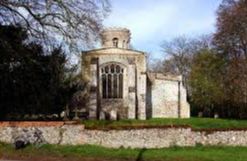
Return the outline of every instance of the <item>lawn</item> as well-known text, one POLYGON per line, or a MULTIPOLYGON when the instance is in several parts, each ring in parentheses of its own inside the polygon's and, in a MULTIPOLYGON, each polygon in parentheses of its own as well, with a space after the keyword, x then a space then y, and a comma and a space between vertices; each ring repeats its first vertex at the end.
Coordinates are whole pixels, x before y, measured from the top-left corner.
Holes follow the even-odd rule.
POLYGON ((26 159, 33 160, 34 157, 36 161, 43 160, 48 160, 52 158, 51 160, 72 160, 70 161, 79 160, 89 161, 96 160, 113 161, 117 160, 122 161, 144 161, 148 160, 157 161, 247 161, 247 147, 200 147, 202 146, 188 148, 176 147, 160 149, 112 149, 89 145, 75 146, 48 145, 43 145, 40 147, 33 146, 29 146, 22 150, 15 150, 11 145, 7 144, 0 143, 0 159, 26 159))
POLYGON ((173 119, 161 118, 163 119, 159 119, 139 120, 124 120, 116 121, 90 120, 82 121, 83 124, 85 124, 86 128, 91 129, 95 129, 114 128, 119 129, 129 127, 141 127, 170 126, 189 126, 193 128, 194 129, 227 129, 242 128, 246 128, 247 130, 247 120, 242 120, 224 119, 204 118, 199 118, 179 119, 173 119))

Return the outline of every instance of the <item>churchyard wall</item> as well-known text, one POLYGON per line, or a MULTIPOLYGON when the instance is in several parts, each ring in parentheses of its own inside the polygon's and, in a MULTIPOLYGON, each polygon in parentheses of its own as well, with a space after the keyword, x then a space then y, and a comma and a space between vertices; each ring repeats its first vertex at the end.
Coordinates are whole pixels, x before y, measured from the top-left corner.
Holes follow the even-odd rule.
POLYGON ((122 147, 127 148, 160 148, 178 146, 194 146, 198 145, 229 146, 247 146, 247 129, 211 130, 194 130, 190 127, 180 126, 170 127, 172 126, 154 127, 138 127, 132 128, 110 129, 85 129, 84 125, 80 124, 73 124, 61 122, 0 122, 0 142, 14 143, 16 139, 25 138, 31 143, 43 144, 44 143, 50 144, 73 145, 81 145, 86 144, 97 145, 105 147, 116 148, 122 147))

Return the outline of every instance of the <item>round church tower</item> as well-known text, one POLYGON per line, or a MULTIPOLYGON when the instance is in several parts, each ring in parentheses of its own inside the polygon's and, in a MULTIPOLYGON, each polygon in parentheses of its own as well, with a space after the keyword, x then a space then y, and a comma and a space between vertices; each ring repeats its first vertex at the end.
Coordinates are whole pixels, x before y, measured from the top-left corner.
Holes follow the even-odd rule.
POLYGON ((102 47, 105 48, 112 47, 119 48, 123 48, 128 49, 129 47, 130 40, 131 38, 131 34, 129 30, 125 28, 119 28, 113 27, 115 28, 108 28, 102 31, 101 35, 101 39, 102 47))

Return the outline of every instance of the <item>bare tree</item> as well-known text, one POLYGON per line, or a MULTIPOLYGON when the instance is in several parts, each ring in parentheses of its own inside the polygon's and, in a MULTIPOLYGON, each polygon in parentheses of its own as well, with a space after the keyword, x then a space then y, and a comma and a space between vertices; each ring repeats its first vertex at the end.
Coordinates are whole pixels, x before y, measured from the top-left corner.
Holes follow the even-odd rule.
POLYGON ((161 47, 166 58, 164 60, 162 64, 162 70, 164 73, 177 74, 181 74, 183 77, 183 83, 188 90, 188 77, 191 70, 191 66, 193 62, 193 58, 200 50, 204 49, 208 49, 212 48, 211 39, 211 35, 203 35, 196 38, 188 38, 184 36, 180 36, 175 38, 170 41, 164 41, 161 47))
POLYGON ((20 26, 25 29, 28 33, 31 40, 34 40, 40 43, 44 43, 47 48, 51 47, 55 45, 59 41, 64 43, 67 47, 67 49, 78 49, 79 46, 89 47, 90 44, 98 38, 98 34, 102 27, 102 21, 107 14, 110 10, 110 5, 108 0, 0 0, 0 24, 5 25, 9 25, 20 26))
POLYGON ((161 71, 162 69, 162 60, 161 60, 154 58, 151 52, 147 52, 146 55, 147 70, 150 72, 163 72, 161 71))
MULTIPOLYGON (((190 39, 187 38, 183 36, 182 36, 175 38, 170 41, 164 41, 164 42, 161 46, 162 50, 163 48, 164 53, 167 58, 165 63, 169 62, 169 65, 164 67, 169 67, 168 71, 169 70, 170 70, 177 73, 175 74, 181 74, 183 77, 183 84, 187 84, 186 82, 188 74, 190 67, 189 67, 191 63, 190 64, 191 56, 191 48, 190 39), (169 69, 172 67, 174 69, 169 69), (172 66, 169 66, 171 65, 172 63, 172 66)), ((167 71, 167 69, 164 70, 167 71)))
POLYGON ((176 64, 174 58, 169 58, 171 59, 165 59, 162 63, 163 73, 173 74, 176 75, 181 73, 179 72, 176 64))

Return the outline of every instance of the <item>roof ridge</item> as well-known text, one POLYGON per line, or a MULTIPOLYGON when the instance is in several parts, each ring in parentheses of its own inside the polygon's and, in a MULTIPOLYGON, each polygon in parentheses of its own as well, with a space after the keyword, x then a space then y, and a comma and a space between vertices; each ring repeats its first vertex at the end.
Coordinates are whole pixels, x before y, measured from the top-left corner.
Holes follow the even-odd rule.
POLYGON ((82 51, 82 53, 86 53, 89 52, 102 50, 113 49, 118 49, 122 50, 131 51, 137 52, 145 54, 145 52, 137 50, 132 49, 120 48, 111 47, 107 47, 105 48, 99 48, 85 51, 82 51))

